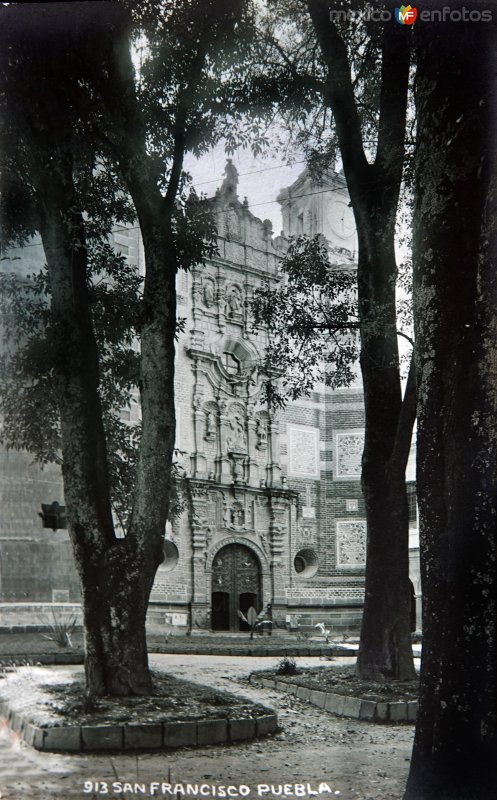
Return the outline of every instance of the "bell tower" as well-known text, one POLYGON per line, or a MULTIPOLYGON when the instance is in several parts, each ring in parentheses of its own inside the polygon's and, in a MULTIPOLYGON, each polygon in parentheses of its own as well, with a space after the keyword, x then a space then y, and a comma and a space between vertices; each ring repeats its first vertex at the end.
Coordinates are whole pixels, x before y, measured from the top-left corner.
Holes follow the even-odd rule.
POLYGON ((291 186, 282 189, 277 199, 282 208, 283 232, 287 237, 302 234, 310 236, 321 234, 325 236, 332 250, 348 251, 350 258, 354 258, 357 252, 357 237, 355 221, 344 176, 340 173, 326 172, 319 181, 313 180, 307 168, 291 186))

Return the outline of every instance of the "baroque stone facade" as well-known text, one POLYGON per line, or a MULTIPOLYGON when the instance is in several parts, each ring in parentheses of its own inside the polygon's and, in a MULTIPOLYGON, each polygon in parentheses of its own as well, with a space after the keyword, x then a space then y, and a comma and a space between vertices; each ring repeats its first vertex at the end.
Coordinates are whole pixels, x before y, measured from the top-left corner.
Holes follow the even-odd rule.
MULTIPOLYGON (((336 629, 358 629, 363 598, 366 524, 359 479, 364 426, 362 392, 359 376, 352 387, 332 391, 323 387, 276 415, 264 402, 259 364, 265 341, 264 331, 253 332, 249 300, 261 281, 280 281, 279 263, 287 247, 287 235, 323 232, 329 242, 331 258, 345 269, 353 269, 357 243, 343 176, 332 174, 316 186, 306 172, 278 197, 283 213, 283 235, 274 238, 271 223, 254 217, 245 201, 237 199, 237 171, 228 160, 224 181, 212 201, 218 228, 218 254, 191 272, 178 275, 179 316, 186 320, 178 341, 176 370, 177 446, 183 477, 184 511, 166 527, 163 564, 159 567, 151 598, 150 619, 183 628, 237 631, 246 627, 237 612, 267 609, 279 627, 308 627, 322 621, 336 629)), ((0 492, 4 513, 0 523, 1 595, 0 622, 7 603, 77 599, 77 583, 70 563, 68 533, 43 530, 38 515, 41 502, 62 501, 60 478, 54 467, 48 470, 50 485, 25 454, 1 454, 0 492), (41 588, 31 577, 44 569, 56 542, 62 553, 59 572, 41 588), (14 550, 24 576, 7 579, 14 550), (23 515, 12 525, 10 521, 21 506, 23 515), (39 570, 31 560, 39 548, 39 570)), ((140 265, 141 253, 137 232, 123 227, 115 235, 115 244, 123 254, 140 265)))
POLYGON ((258 366, 265 343, 264 331, 253 332, 249 299, 262 281, 280 281, 279 263, 297 223, 301 232, 313 234, 323 219, 334 260, 348 269, 354 268, 355 230, 342 232, 344 181, 339 175, 330 177, 326 192, 314 191, 307 173, 278 197, 283 209, 284 235, 274 238, 270 221, 260 221, 237 196, 237 170, 228 162, 224 181, 212 201, 218 224, 218 255, 180 279, 181 315, 186 318, 185 332, 179 340, 177 364, 178 445, 187 479, 188 509, 173 522, 167 536, 175 546, 175 568, 168 571, 167 558, 160 570, 152 596, 153 604, 184 608, 185 622, 199 628, 239 630, 244 627, 237 614, 252 605, 259 611, 270 606, 273 620, 285 627, 310 626, 321 620, 343 628, 357 627, 362 603, 365 548, 364 508, 360 490, 356 438, 363 435, 362 392, 359 379, 353 387, 332 392, 322 386, 312 396, 290 404, 285 411, 275 414, 265 403, 258 366), (350 519, 354 524, 348 540, 338 522, 350 519), (339 452, 345 475, 338 478, 335 463, 339 452), (333 216, 326 211, 330 203, 340 217, 333 230, 333 216), (350 438, 338 444, 337 435, 346 428, 350 438), (190 606, 185 608, 184 586, 190 606))

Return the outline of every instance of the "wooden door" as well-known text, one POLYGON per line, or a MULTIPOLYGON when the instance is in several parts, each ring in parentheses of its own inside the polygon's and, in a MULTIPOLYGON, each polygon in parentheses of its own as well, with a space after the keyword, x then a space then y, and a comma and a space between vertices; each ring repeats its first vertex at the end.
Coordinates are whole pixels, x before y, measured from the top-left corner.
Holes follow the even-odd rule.
POLYGON ((239 608, 245 615, 251 605, 259 612, 261 606, 261 578, 260 564, 255 554, 247 546, 236 544, 231 544, 222 548, 214 558, 212 569, 212 629, 217 630, 228 630, 233 631, 248 630, 248 626, 238 616, 239 608))

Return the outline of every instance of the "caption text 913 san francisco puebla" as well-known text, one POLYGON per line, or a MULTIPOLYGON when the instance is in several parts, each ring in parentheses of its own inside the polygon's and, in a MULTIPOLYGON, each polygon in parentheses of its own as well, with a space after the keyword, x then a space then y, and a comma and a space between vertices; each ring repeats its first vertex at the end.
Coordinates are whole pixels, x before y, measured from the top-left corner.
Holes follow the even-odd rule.
POLYGON ((334 789, 328 782, 310 783, 287 783, 281 784, 259 783, 252 787, 246 784, 221 785, 206 783, 182 783, 154 782, 144 783, 115 781, 111 783, 103 781, 85 781, 83 787, 83 794, 101 795, 170 796, 178 798, 185 797, 237 798, 252 797, 310 797, 315 796, 340 797, 341 791, 334 789))

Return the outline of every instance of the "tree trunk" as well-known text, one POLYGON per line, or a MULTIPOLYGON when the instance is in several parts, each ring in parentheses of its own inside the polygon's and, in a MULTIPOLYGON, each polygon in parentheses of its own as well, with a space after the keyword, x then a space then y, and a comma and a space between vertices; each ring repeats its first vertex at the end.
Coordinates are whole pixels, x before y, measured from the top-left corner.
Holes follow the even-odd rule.
MULTIPOLYGON (((52 337, 61 422, 64 491, 77 570, 81 580, 85 634, 85 666, 87 691, 91 694, 125 695, 151 693, 152 685, 148 665, 145 629, 146 611, 155 573, 162 559, 162 544, 168 505, 168 490, 174 440, 174 299, 166 282, 157 301, 158 288, 148 294, 149 303, 142 334, 142 365, 143 429, 131 523, 125 539, 117 539, 114 532, 110 500, 105 437, 99 393, 98 353, 89 310, 87 287, 87 258, 82 217, 77 211, 77 199, 72 191, 72 165, 70 157, 61 157, 54 172, 48 171, 45 180, 40 179, 38 189, 44 213, 40 231, 47 259, 51 293, 52 337)), ((165 262, 163 242, 148 246, 150 260, 165 262)))
POLYGON ((408 513, 405 476, 415 412, 412 396, 412 383, 408 384, 403 409, 396 325, 395 290, 395 259, 393 253, 393 234, 382 241, 380 232, 385 224, 384 212, 380 209, 371 217, 372 227, 359 237, 358 296, 361 332, 361 369, 363 378, 366 426, 362 468, 362 488, 365 501, 368 534, 364 608, 357 668, 362 679, 382 679, 407 680, 415 677, 410 628, 409 557, 408 548, 408 513), (411 412, 405 413, 409 405, 411 412))
POLYGON ((364 678, 410 679, 414 676, 410 629, 408 553, 408 523, 405 475, 414 418, 409 397, 407 414, 402 405, 400 370, 396 326, 395 287, 397 272, 394 249, 396 213, 403 169, 405 128, 410 57, 410 32, 389 22, 383 25, 382 58, 377 151, 374 163, 369 163, 364 150, 360 119, 346 44, 338 28, 330 19, 329 3, 324 0, 306 0, 327 69, 323 101, 333 112, 343 165, 358 231, 358 292, 361 344, 361 360, 365 405, 365 446, 363 456, 362 482, 367 518, 367 553, 365 599, 357 672, 364 678))
POLYGON ((389 470, 383 469, 377 475, 363 478, 363 491, 365 499, 368 529, 367 569, 365 587, 367 601, 364 606, 357 669, 362 678, 370 680, 409 680, 415 677, 412 653, 410 622, 407 501, 404 476, 401 472, 394 478, 389 470))
MULTIPOLYGON (((497 750, 497 541, 496 530, 497 508, 497 281, 495 263, 497 253, 496 72, 497 37, 494 23, 424 24, 416 32, 418 51, 417 89, 418 145, 416 160, 415 252, 415 315, 418 382, 418 491, 420 519, 423 608, 423 649, 420 698, 412 762, 405 800, 492 800, 497 796, 495 757, 497 750)), ((468 2, 466 9, 481 12, 481 4, 468 2)))
POLYGON ((174 393, 176 319, 176 274, 179 266, 172 220, 180 182, 185 149, 184 120, 178 121, 165 196, 162 191, 164 164, 148 154, 146 127, 136 93, 134 66, 131 57, 129 36, 130 10, 123 7, 119 11, 120 19, 117 31, 113 31, 110 40, 102 39, 95 63, 98 68, 93 80, 101 95, 109 119, 101 134, 103 143, 118 166, 124 183, 136 210, 145 255, 145 274, 140 331, 141 358, 140 365, 140 389, 142 416, 142 432, 129 536, 135 539, 138 547, 149 546, 160 564, 164 531, 169 505, 169 485, 175 439, 175 416, 174 393))
MULTIPOLYGON (((216 39, 221 49, 238 22, 230 4, 220 10, 212 3, 202 24, 212 35, 191 38, 195 56, 182 74, 180 53, 171 54, 179 70, 167 71, 166 87, 176 93, 170 109, 175 121, 164 135, 162 157, 149 149, 151 130, 163 124, 163 103, 158 100, 157 111, 160 121, 147 128, 148 111, 138 101, 134 66, 130 55, 131 9, 127 4, 109 3, 98 17, 83 7, 59 37, 58 12, 31 27, 16 13, 6 52, 23 55, 8 59, 7 94, 21 141, 20 152, 28 158, 29 184, 33 186, 48 269, 51 295, 51 330, 54 359, 54 380, 60 408, 64 490, 73 548, 82 585, 87 651, 86 665, 87 687, 90 693, 131 694, 151 691, 145 640, 145 616, 155 573, 160 563, 167 515, 175 434, 174 387, 176 315, 175 281, 183 232, 179 233, 177 199, 180 188, 187 130, 199 108, 210 119, 197 93, 209 51, 216 39), (105 434, 99 391, 99 358, 88 295, 88 265, 82 204, 93 200, 77 195, 74 160, 94 157, 97 133, 114 166, 121 170, 125 185, 135 204, 143 240, 146 265, 140 326, 140 380, 142 430, 130 520, 125 540, 116 539, 112 517, 105 434), (162 159, 168 151, 172 157, 169 164, 162 159)), ((203 251, 193 225, 181 266, 187 268, 195 253, 200 257, 203 251)))
POLYGON ((82 578, 85 637, 85 673, 88 692, 95 695, 114 695, 118 696, 148 694, 153 690, 149 669, 145 630, 146 616, 150 591, 157 566, 150 560, 141 564, 129 540, 116 540, 115 545, 106 552, 104 558, 94 559, 87 553, 80 555, 76 547, 75 555, 82 578))

